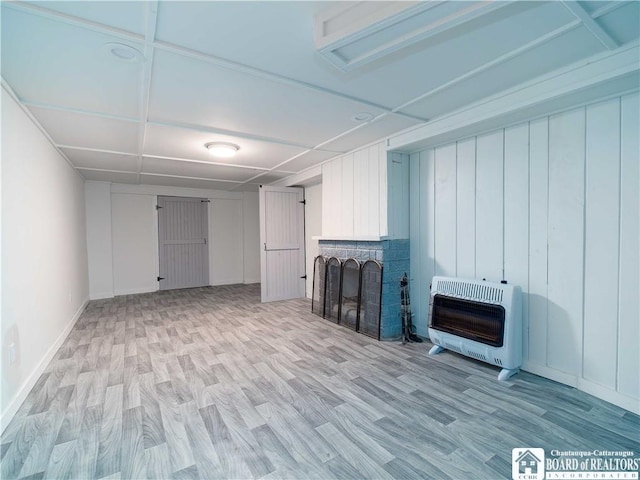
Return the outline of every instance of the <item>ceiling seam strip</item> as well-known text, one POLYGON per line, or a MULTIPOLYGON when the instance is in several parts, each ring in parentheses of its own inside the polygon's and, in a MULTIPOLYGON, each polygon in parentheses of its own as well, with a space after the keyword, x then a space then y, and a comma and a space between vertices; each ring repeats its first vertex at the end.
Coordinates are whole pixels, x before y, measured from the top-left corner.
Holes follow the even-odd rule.
POLYGON ((7 4, 18 10, 29 13, 34 13, 52 19, 62 20, 66 23, 92 30, 100 33, 104 33, 152 45, 154 48, 175 53, 238 72, 270 80, 279 83, 298 87, 329 95, 365 105, 388 113, 422 122, 426 121, 426 119, 401 112, 392 112, 390 108, 360 98, 345 94, 313 84, 280 75, 219 57, 169 43, 155 40, 150 41, 140 35, 79 18, 20 2, 7 4))
MULTIPOLYGON (((231 136, 253 140, 282 145, 306 149, 312 149, 313 147, 307 145, 299 144, 271 137, 257 135, 214 127, 205 126, 178 122, 156 121, 151 120, 147 122, 150 125, 173 128, 178 128, 188 130, 214 134, 231 136)), ((339 151, 326 150, 331 153, 343 153, 339 151)))
MULTIPOLYGON (((216 179, 201 177, 187 176, 166 174, 158 173, 147 172, 143 172, 139 174, 142 176, 158 176, 168 178, 177 178, 195 180, 200 180, 213 182, 232 183, 239 183, 242 181, 221 179, 216 179)), ((74 167, 78 170, 99 172, 112 173, 120 173, 132 175, 137 175, 136 171, 129 171, 113 169, 106 169, 86 167, 74 167)))
MULTIPOLYGON (((188 163, 195 163, 218 166, 233 168, 254 170, 270 172, 272 167, 261 167, 245 165, 233 164, 212 161, 208 161, 176 157, 149 154, 145 154, 142 156, 149 158, 178 161, 188 163)), ((135 158, 139 157, 137 153, 133 153, 95 148, 74 146, 62 144, 53 144, 60 149, 65 149, 83 151, 98 153, 102 153, 125 156, 135 158)), ((282 170, 278 170, 279 172, 292 174, 297 172, 282 170)))
POLYGON ((82 176, 75 166, 61 149, 57 147, 52 138, 36 118, 25 105, 23 105, 18 96, 7 81, 2 77, 0 75, 0 85, 7 93, 18 105, 25 114, 41 132, 49 143, 63 158, 77 175, 84 180, 82 176))
MULTIPOLYGON (((305 149, 313 149, 314 147, 307 145, 299 144, 276 138, 249 134, 249 133, 230 130, 194 124, 187 124, 180 122, 154 121, 146 121, 147 125, 159 126, 173 128, 230 136, 277 144, 305 149)), ((66 107, 27 100, 21 100, 21 104, 37 108, 67 112, 83 115, 120 121, 131 123, 141 123, 140 118, 135 118, 73 108, 66 107)), ((322 151, 339 154, 345 152, 334 150, 323 150, 322 151)), ((80 147, 69 147, 70 148, 82 148, 80 147)))
POLYGON ((579 3, 574 1, 570 2, 566 1, 561 1, 562 5, 573 15, 580 20, 587 30, 606 48, 610 50, 613 50, 619 46, 617 42, 605 31, 579 3))
POLYGON ((144 148, 146 140, 148 115, 150 104, 150 99, 154 53, 154 49, 153 42, 155 38, 157 26, 158 0, 148 2, 146 12, 147 16, 145 30, 145 55, 148 55, 148 59, 144 64, 143 72, 141 80, 141 99, 140 110, 141 122, 139 136, 139 149, 137 183, 140 184, 140 176, 142 172, 144 148))

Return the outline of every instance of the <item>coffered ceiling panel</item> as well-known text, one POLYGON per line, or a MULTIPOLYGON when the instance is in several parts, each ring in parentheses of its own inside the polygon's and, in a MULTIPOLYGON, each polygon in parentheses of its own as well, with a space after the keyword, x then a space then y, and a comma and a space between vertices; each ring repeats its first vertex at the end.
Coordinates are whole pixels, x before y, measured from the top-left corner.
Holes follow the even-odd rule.
POLYGON ((117 183, 132 184, 136 184, 138 180, 137 174, 92 170, 79 169, 79 171, 83 177, 87 180, 117 183))
POLYGON ((376 115, 383 111, 367 105, 320 92, 247 74, 171 53, 157 51, 154 63, 155 80, 152 84, 149 119, 163 121, 169 119, 239 132, 254 132, 266 137, 283 140, 289 139, 303 145, 313 146, 354 126, 351 117, 360 112, 366 111, 376 115))
POLYGON ((472 103, 475 99, 482 98, 498 93, 515 85, 532 79, 540 74, 545 73, 583 58, 587 53, 602 48, 599 43, 584 27, 577 27, 563 35, 552 43, 546 43, 540 46, 484 72, 478 74, 457 84, 428 97, 402 110, 417 115, 424 115, 434 118, 472 103), (546 66, 544 70, 540 68, 542 58, 546 66))
POLYGON ((108 153, 66 148, 62 148, 62 150, 70 161, 76 166, 82 168, 89 168, 137 172, 138 164, 138 155, 127 155, 108 153))
MULTIPOLYGON (((21 100, 31 102, 136 118, 139 116, 141 64, 120 61, 106 53, 104 45, 111 42, 122 42, 122 39, 9 8, 2 9, 2 76, 13 88, 21 100)), ((139 42, 127 41, 129 45, 139 50, 143 48, 139 42)))
POLYGON ((138 153, 139 124, 135 122, 130 122, 90 115, 86 115, 69 111, 64 111, 35 107, 31 107, 30 110, 36 118, 47 131, 57 145, 81 147, 105 150, 124 153, 138 153))
POLYGON ((239 182, 244 181, 264 171, 265 170, 257 170, 227 166, 214 165, 205 163, 180 161, 154 158, 144 157, 142 165, 142 172, 145 173, 171 175, 192 177, 219 180, 230 180, 239 182))
POLYGON ((208 180, 156 175, 144 174, 140 176, 140 183, 150 185, 170 186, 179 187, 204 189, 225 190, 229 190, 235 186, 241 184, 229 182, 212 181, 208 180))
MULTIPOLYGON (((485 2, 466 0, 453 3, 432 1, 433 11, 423 16, 412 16, 408 23, 426 34, 419 40, 345 72, 324 57, 314 39, 316 14, 327 18, 327 9, 349 10, 352 16, 334 16, 327 32, 345 34, 338 41, 360 36, 370 47, 373 40, 363 28, 367 25, 384 25, 374 36, 387 42, 404 42, 400 25, 384 13, 404 8, 400 2, 368 2, 365 17, 353 16, 362 2, 196 1, 75 1, 1 2, 1 70, 3 87, 29 111, 85 178, 104 181, 255 191, 259 183, 265 184, 316 165, 325 160, 419 124, 432 121, 569 65, 638 41, 640 5, 638 1, 523 1, 485 2), (237 156, 225 159, 212 157, 204 144, 219 141, 239 145, 237 156), (454 12, 478 12, 457 23, 454 12), (371 11, 385 20, 369 22, 371 11)), ((350 54, 353 47, 337 47, 350 54)))
POLYGON ((153 155, 220 163, 232 163, 247 167, 271 168, 284 160, 304 151, 304 148, 236 137, 232 136, 158 125, 151 125, 147 127, 144 151, 145 155, 153 155), (204 145, 215 141, 233 143, 241 148, 233 159, 214 159, 204 145))

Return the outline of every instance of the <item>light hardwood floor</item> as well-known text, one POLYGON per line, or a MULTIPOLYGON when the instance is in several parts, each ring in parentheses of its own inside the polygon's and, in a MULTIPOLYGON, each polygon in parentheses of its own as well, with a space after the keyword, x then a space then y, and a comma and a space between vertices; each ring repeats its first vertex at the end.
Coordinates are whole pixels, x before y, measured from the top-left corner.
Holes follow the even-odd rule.
POLYGON ((107 478, 138 479, 227 478, 406 479, 415 478, 488 479, 511 478, 511 448, 524 446, 566 450, 639 450, 639 417, 579 391, 527 373, 519 373, 509 382, 497 382, 497 369, 447 352, 431 358, 426 354, 430 345, 378 342, 312 315, 308 299, 260 304, 258 285, 205 288, 153 293, 91 302, 0 440, 1 478, 107 478))

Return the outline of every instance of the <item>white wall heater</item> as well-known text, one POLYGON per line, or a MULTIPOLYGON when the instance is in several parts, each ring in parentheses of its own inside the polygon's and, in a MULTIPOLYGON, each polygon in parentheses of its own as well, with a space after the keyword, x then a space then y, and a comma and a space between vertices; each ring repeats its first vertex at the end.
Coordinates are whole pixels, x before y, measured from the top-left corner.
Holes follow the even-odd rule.
POLYGON ((433 355, 447 349, 502 368, 498 376, 498 380, 506 380, 518 372, 522 362, 522 326, 521 293, 520 287, 508 284, 437 276, 432 280, 429 309, 429 337, 434 345, 428 354, 433 355))

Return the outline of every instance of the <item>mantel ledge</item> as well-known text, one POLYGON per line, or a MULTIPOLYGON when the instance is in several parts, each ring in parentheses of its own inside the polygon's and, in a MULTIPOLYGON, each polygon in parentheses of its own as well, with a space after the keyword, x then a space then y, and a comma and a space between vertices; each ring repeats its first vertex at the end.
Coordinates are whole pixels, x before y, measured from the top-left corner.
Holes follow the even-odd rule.
POLYGON ((387 240, 390 238, 387 236, 355 236, 333 235, 323 235, 319 236, 312 236, 312 240, 343 241, 373 241, 371 242, 387 240))

